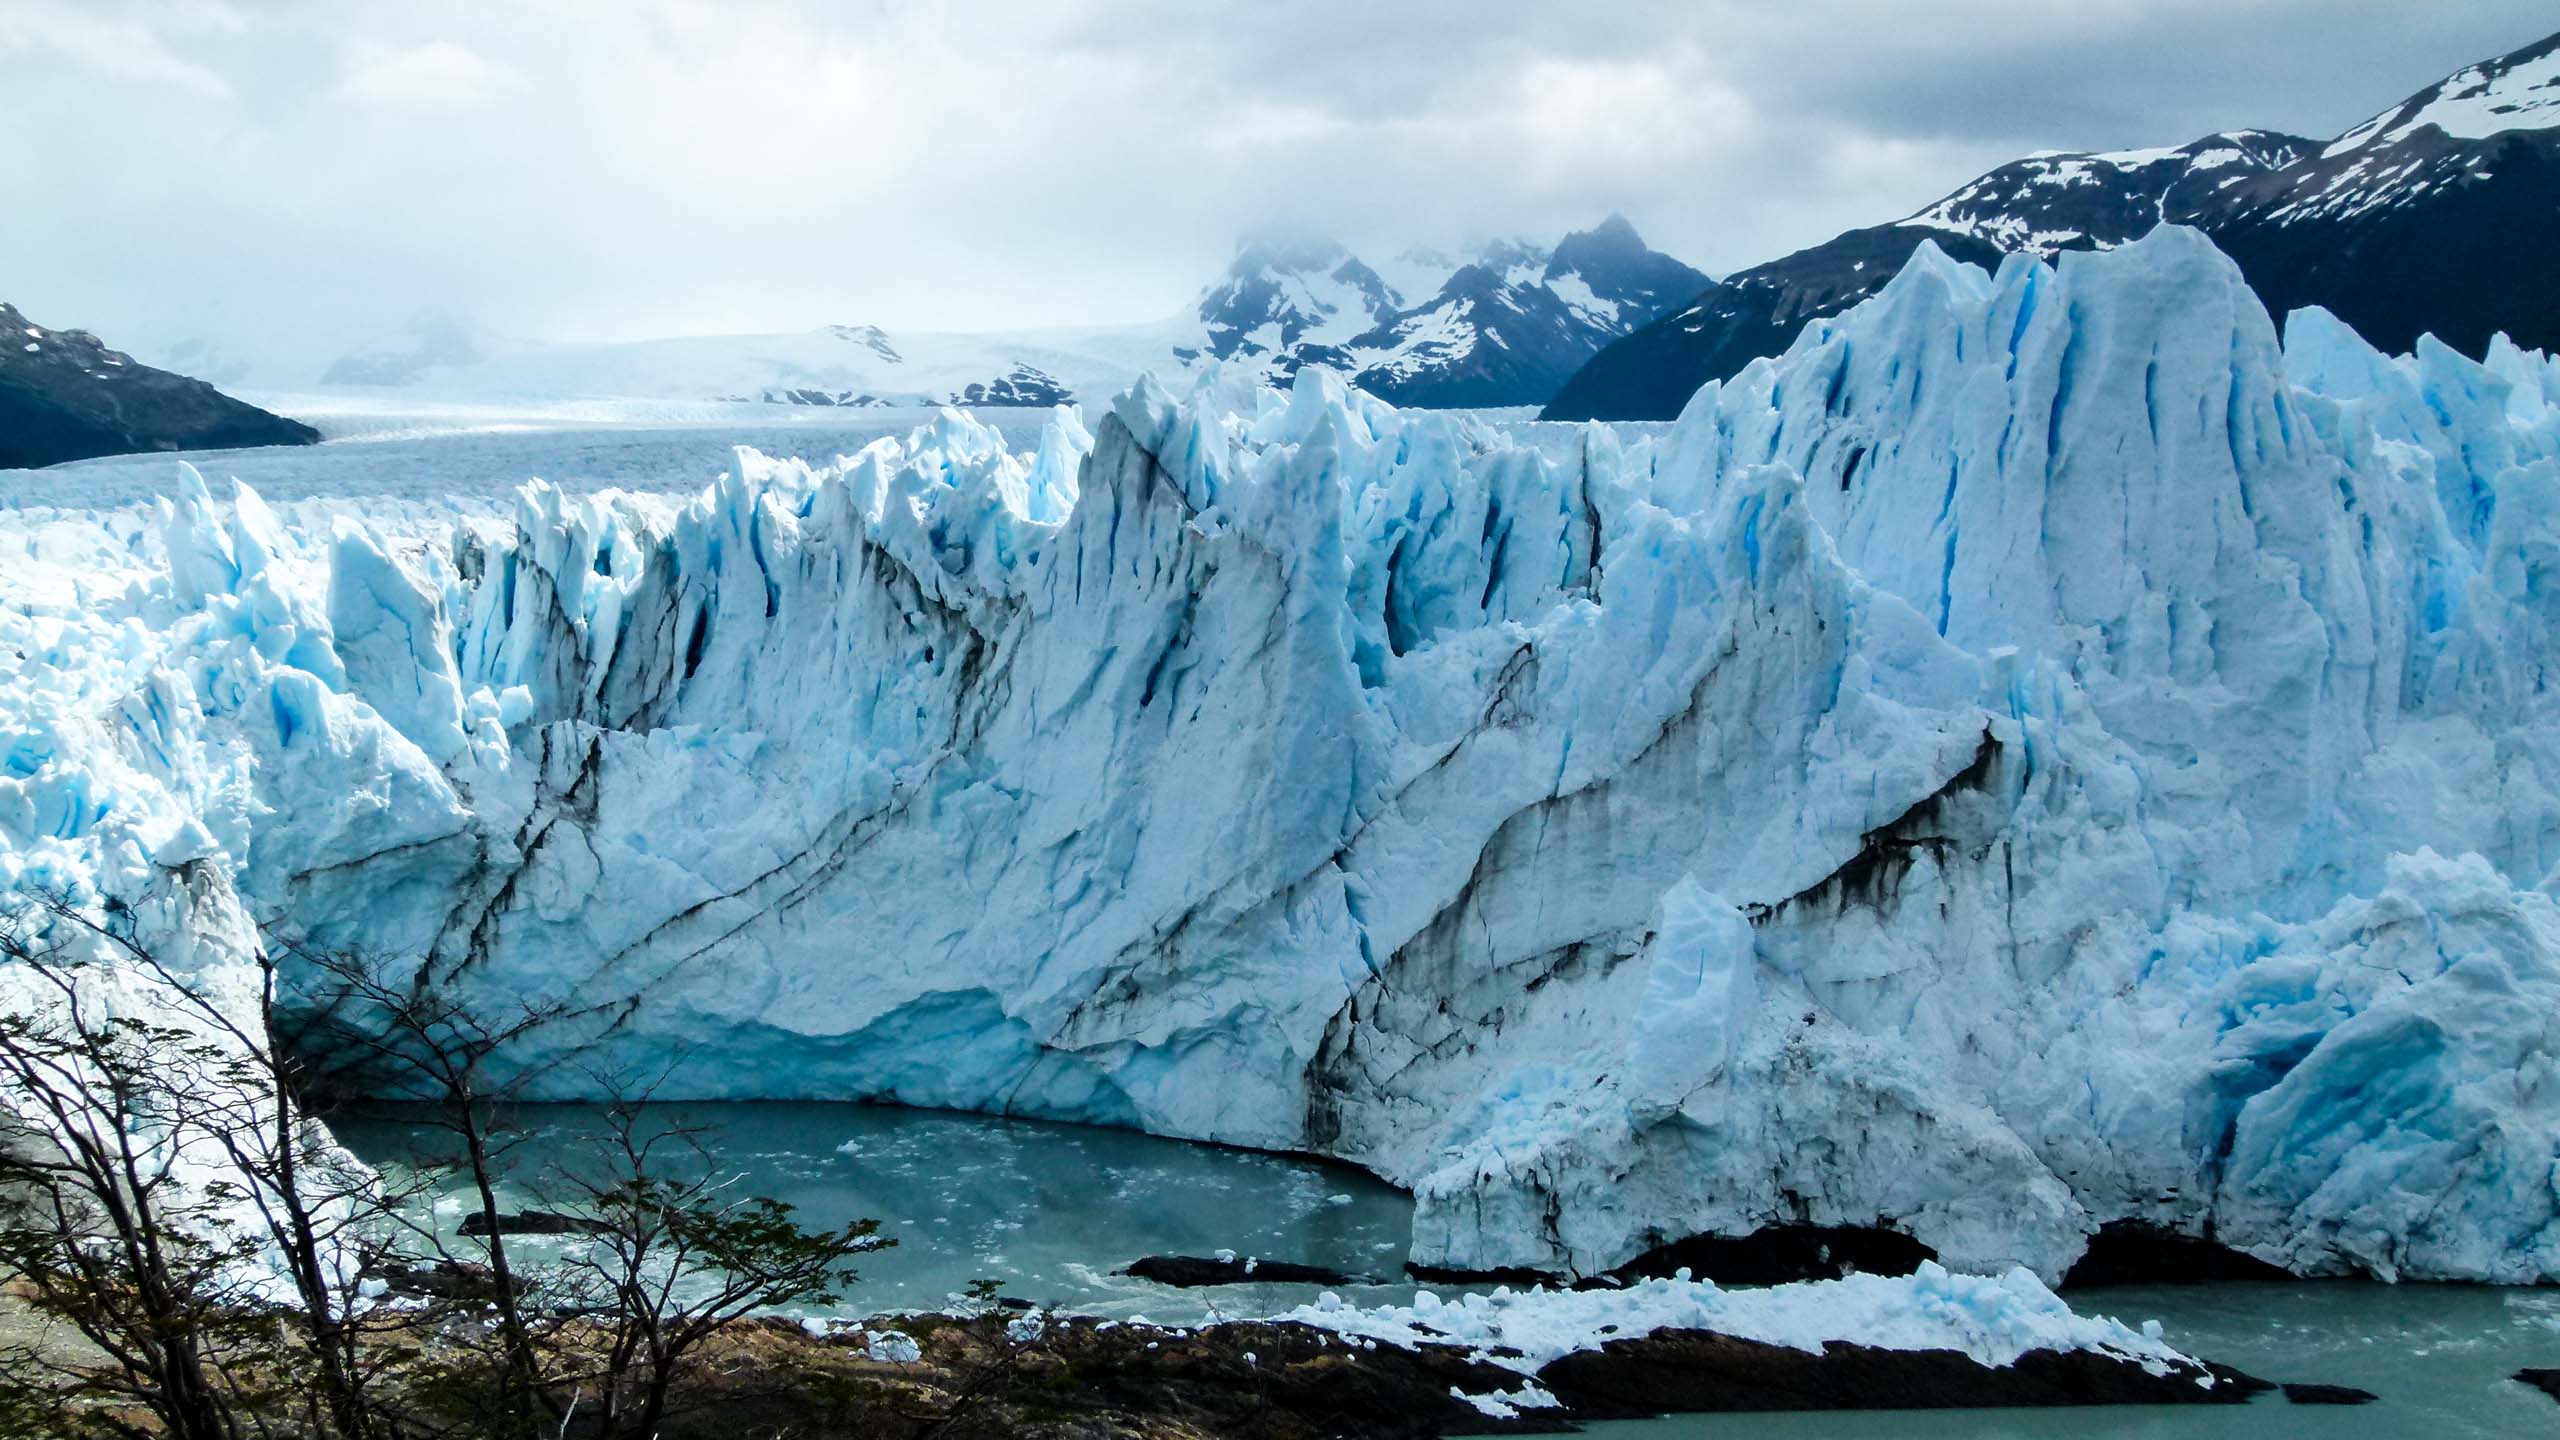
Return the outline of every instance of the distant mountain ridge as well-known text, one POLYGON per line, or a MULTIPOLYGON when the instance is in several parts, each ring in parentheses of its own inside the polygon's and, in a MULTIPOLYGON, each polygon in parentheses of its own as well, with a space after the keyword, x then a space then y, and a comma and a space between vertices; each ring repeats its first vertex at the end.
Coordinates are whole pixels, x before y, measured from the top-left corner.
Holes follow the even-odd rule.
POLYGON ((139 452, 311 444, 321 438, 316 430, 223 395, 205 382, 141 364, 85 331, 52 329, 34 324, 13 306, 0 302, 0 469, 37 468, 79 459, 139 452))
POLYGON ((494 349, 481 326, 440 307, 415 315, 397 340, 376 350, 339 357, 319 379, 322 385, 399 385, 413 381, 436 367, 469 365, 483 360, 494 349))
POLYGON ((635 398, 831 406, 1098 404, 1148 370, 1165 375, 1210 362, 1278 382, 1310 364, 1332 367, 1400 406, 1539 406, 1604 346, 1685 301, 1711 282, 1704 274, 1647 246, 1625 218, 1613 215, 1593 229, 1569 234, 1551 248, 1520 240, 1496 240, 1459 255, 1407 249, 1382 272, 1330 238, 1282 233, 1247 237, 1226 269, 1181 316, 1149 324, 989 334, 892 333, 875 326, 835 324, 790 334, 687 337, 606 344, 536 345, 497 342, 478 327, 435 312, 421 317, 401 335, 330 364, 319 383, 470 397, 635 398))
POLYGON ((2465 68, 2328 142, 2252 129, 2223 132, 2166 150, 2039 154, 1996 168, 1903 220, 1859 230, 1736 274, 1605 349, 1562 386, 1542 414, 1549 419, 1669 419, 1704 385, 1787 348, 1807 321, 1836 314, 1877 291, 1926 239, 1954 258, 1993 267, 2007 254, 2053 255, 2127 243, 2163 223, 2191 224, 2215 239, 2276 314, 2314 303, 2332 311, 2381 349, 2407 351, 2424 332, 2476 357, 2501 330, 2528 347, 2560 346, 2560 269, 2548 260, 2560 238, 2560 34, 2495 60, 2465 68))

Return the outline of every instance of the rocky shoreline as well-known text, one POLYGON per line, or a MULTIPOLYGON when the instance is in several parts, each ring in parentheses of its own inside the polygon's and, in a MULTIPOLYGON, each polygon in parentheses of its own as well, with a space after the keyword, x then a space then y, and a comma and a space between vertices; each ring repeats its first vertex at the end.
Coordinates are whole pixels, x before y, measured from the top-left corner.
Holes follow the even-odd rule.
POLYGON ((2243 1403, 2275 1387, 2222 1365, 2157 1366, 2095 1351, 2031 1351, 2009 1366, 1987 1366, 1955 1350, 1899 1350, 1833 1341, 1817 1352, 1694 1330, 1661 1330, 1567 1355, 1527 1375, 1465 1345, 1384 1345, 1298 1321, 1237 1321, 1182 1328, 1076 1317, 954 1316, 937 1313, 821 1327, 766 1320, 738 1329, 729 1363, 717 1367, 697 1398, 717 1424, 671 1427, 668 1440, 781 1429, 816 1437, 899 1434, 897 1417, 943 1416, 915 1433, 1027 1436, 1235 1436, 1261 1440, 1343 1435, 1419 1440, 1462 1435, 1556 1433, 1589 1421, 1684 1413, 2243 1403))

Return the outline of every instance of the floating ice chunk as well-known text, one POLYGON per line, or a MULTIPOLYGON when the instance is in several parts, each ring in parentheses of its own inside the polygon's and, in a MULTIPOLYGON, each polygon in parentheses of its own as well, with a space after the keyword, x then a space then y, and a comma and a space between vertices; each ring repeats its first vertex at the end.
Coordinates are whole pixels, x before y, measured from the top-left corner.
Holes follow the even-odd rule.
POLYGON ((865 1332, 865 1351, 868 1358, 877 1363, 907 1365, 919 1363, 922 1359, 922 1347, 912 1336, 894 1329, 882 1329, 865 1332))

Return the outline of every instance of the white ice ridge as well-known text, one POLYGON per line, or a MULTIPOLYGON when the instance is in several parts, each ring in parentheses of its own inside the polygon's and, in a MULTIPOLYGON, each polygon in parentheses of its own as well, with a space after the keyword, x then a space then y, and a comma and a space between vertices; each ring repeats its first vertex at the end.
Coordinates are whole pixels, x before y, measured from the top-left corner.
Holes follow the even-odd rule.
POLYGON ((1885 1349, 1954 1351, 1990 1367, 2008 1367, 2030 1351, 2092 1351, 2125 1359, 2155 1374, 2199 1364, 2165 1342, 2157 1321, 2135 1329, 2109 1317, 2078 1315, 2030 1272, 2017 1268, 1999 1276, 1962 1276, 1925 1261, 1912 1276, 1867 1276, 1731 1290, 1684 1277, 1644 1280, 1624 1288, 1501 1290, 1446 1299, 1424 1290, 1412 1306, 1356 1307, 1330 1293, 1279 1318, 1402 1347, 1456 1344, 1486 1363, 1532 1375, 1569 1353, 1602 1348, 1611 1339, 1663 1329, 1693 1329, 1818 1353, 1832 1340, 1885 1349))
POLYGON ((666 1096, 861 1097, 1075 1119, 1347 1157, 1416 1192, 1419 1261, 1593 1273, 1673 1238, 1786 1223, 1900 1227, 1961 1271, 2061 1273, 2101 1222, 2131 1219, 2215 1238, 2302 1271, 2502 1280, 2560 1278, 2553 1056, 2560 1047, 2560 735, 2548 690, 2560 612, 2560 367, 2536 354, 2380 356, 2316 312, 2277 330, 2228 262, 2190 230, 1983 275, 1925 247, 1887 291, 1697 399, 1659 446, 1595 429, 1562 465, 1447 416, 1398 412, 1309 371, 1286 396, 1212 378, 1183 398, 1142 383, 1088 433, 1063 412, 1029 453, 959 415, 816 467, 750 454, 688 505, 528 488, 510 528, 296 522, 196 492, 157 521, 30 520, 0 539, 0 876, 71 880, 172 928, 235 905, 282 932, 414 958, 496 1003, 578 1006, 516 1059, 552 1095, 671 1065, 666 1096))

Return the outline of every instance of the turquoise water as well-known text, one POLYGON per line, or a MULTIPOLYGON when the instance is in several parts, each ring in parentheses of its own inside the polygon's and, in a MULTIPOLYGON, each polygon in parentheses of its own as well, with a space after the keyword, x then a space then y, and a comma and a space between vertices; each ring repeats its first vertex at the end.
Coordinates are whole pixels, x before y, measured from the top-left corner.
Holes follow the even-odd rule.
MULTIPOLYGON (((1410 1243, 1410 1199, 1361 1173, 1321 1163, 1083 1127, 856 1104, 751 1103, 653 1106, 653 1123, 694 1127, 711 1163, 744 1176, 743 1188, 792 1203, 814 1225, 875 1217, 902 1247, 866 1259, 851 1305, 864 1312, 937 1307, 979 1276, 1000 1279, 1009 1294, 1050 1306, 1169 1322, 1270 1313, 1312 1299, 1315 1287, 1250 1285, 1176 1291, 1108 1273, 1143 1254, 1236 1252, 1391 1278, 1410 1243)), ((2338 1383, 2377 1391, 2380 1403, 2355 1409, 2289 1406, 2276 1396, 2238 1407, 1688 1417, 1591 1427, 1602 1440, 1810 1440, 1814 1437, 2018 1440, 2290 1440, 2311 1436, 2425 1440, 2560 1434, 2560 1404, 2505 1378, 2522 1365, 2560 1366, 2560 1292, 2317 1282, 2108 1289, 2074 1295, 2076 1307, 2136 1322, 2157 1318, 2181 1347, 2272 1380, 2338 1383)), ((511 1204, 540 1204, 548 1176, 576 1166, 596 1111, 549 1105, 523 1111, 527 1142, 515 1149, 511 1204)), ((422 1143, 416 1127, 389 1117, 338 1128, 358 1154, 394 1169, 422 1143)), ((1345 1288, 1345 1298, 1371 1303, 1410 1300, 1412 1285, 1345 1288)), ((458 1224, 460 1205, 447 1202, 444 1220, 458 1224)), ((537 1254, 552 1241, 516 1241, 537 1254)))
MULTIPOLYGON (((1210 1255, 1219 1250, 1320 1265, 1351 1275, 1397 1276, 1410 1240, 1411 1201, 1401 1192, 1347 1167, 1091 1127, 856 1104, 760 1102, 652 1106, 653 1121, 692 1128, 717 1165, 743 1175, 745 1191, 785 1201, 812 1227, 875 1218, 899 1247, 864 1259, 849 1305, 869 1311, 936 1308, 977 1278, 998 1278, 1011 1296, 1092 1313, 1184 1323, 1211 1316, 1267 1313, 1311 1300, 1311 1287, 1249 1285, 1180 1291, 1108 1273, 1148 1254, 1210 1255)), ((509 1204, 542 1206, 545 1193, 566 1194, 552 1172, 577 1163, 598 1112, 580 1106, 531 1106, 519 1112, 528 1136, 513 1150, 509 1204)), ((370 1162, 395 1168, 430 1137, 394 1118, 335 1126, 343 1141, 370 1162)), ((1344 1297, 1374 1303, 1411 1300, 1412 1285, 1342 1287, 1344 1297)), ((447 1201, 445 1222, 459 1223, 459 1203, 447 1201)), ((516 1241, 539 1254, 546 1241, 516 1241)))

